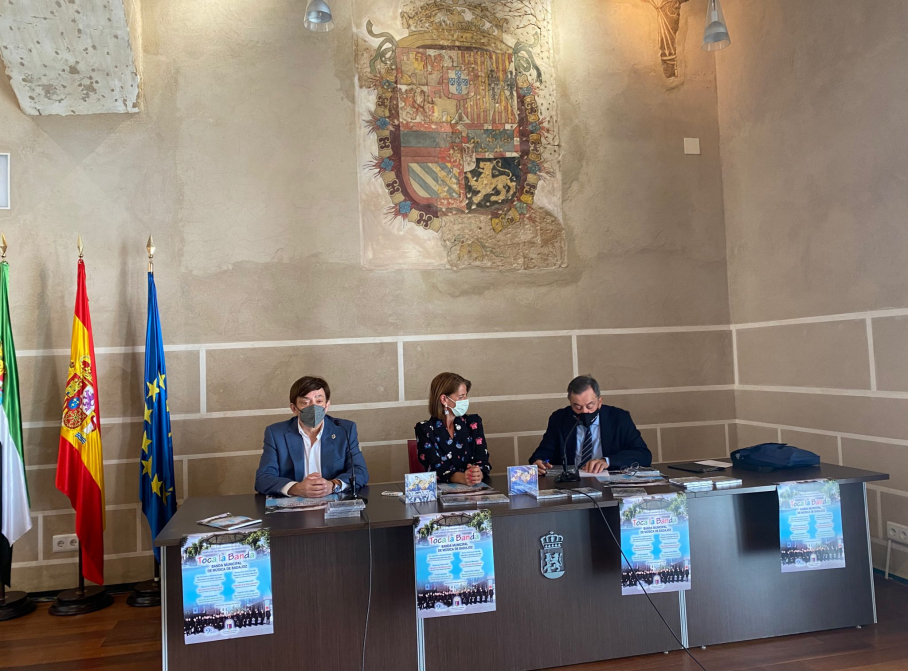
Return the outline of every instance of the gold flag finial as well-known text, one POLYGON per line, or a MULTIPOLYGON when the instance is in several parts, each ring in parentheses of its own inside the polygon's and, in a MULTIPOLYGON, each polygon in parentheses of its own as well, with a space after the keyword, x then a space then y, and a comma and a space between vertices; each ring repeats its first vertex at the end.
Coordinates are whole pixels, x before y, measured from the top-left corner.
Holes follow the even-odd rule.
POLYGON ((77 243, 79 254, 79 258, 82 259, 84 255, 83 252, 84 245, 80 234, 79 233, 78 238, 78 243, 77 243))
POLYGON ((148 257, 149 261, 148 266, 148 272, 153 272, 153 260, 155 249, 153 238, 150 234, 146 247, 148 253, 148 257))
POLYGON ((8 247, 7 241, 5 237, 5 233, 0 232, 0 252, 2 252, 2 256, 0 256, 0 261, 6 261, 7 246, 8 247))

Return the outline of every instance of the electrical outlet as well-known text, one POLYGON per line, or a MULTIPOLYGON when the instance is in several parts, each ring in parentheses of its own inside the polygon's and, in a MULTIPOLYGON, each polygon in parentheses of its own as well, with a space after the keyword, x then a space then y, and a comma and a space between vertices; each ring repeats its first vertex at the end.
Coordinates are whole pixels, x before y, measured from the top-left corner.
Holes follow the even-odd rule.
POLYGON ((908 545, 908 526, 902 525, 892 522, 887 522, 887 538, 892 541, 907 545, 908 545))
POLYGON ((77 551, 79 548, 79 542, 76 534, 68 534, 64 535, 57 535, 53 536, 52 543, 53 552, 68 552, 77 551))

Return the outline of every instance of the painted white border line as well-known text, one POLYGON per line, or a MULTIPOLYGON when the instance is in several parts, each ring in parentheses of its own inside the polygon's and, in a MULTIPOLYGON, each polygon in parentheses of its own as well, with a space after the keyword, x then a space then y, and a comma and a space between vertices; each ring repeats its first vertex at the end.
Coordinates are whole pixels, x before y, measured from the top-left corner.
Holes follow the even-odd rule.
POLYGON ((885 391, 866 389, 852 389, 824 388, 789 386, 742 384, 734 385, 735 390, 742 391, 753 391, 820 395, 843 396, 878 398, 908 400, 908 391, 885 391))
MULTIPOLYGON (((488 332, 480 333, 430 334, 418 335, 375 336, 289 340, 222 342, 216 343, 189 343, 165 345, 164 351, 181 351, 249 349, 339 345, 345 345, 466 340, 566 337, 596 335, 620 335, 728 331, 732 330, 732 325, 693 325, 686 326, 629 327, 621 328, 488 332)), ((17 351, 17 356, 24 357, 47 356, 70 356, 70 349, 35 349, 17 351)), ((113 347, 95 347, 96 354, 121 354, 144 353, 144 345, 113 347)))
POLYGON ((745 329, 804 324, 808 324, 869 319, 891 317, 908 316, 908 308, 892 308, 859 312, 784 319, 759 322, 749 322, 730 325, 732 329, 745 329))
POLYGON ((823 435, 846 438, 871 442, 875 442, 908 447, 908 440, 895 438, 890 438, 819 429, 793 426, 787 425, 781 425, 774 423, 737 419, 737 423, 743 425, 773 428, 778 428, 782 430, 798 431, 823 435))
MULTIPOLYGON (((42 560, 27 562, 12 563, 10 568, 23 568, 67 564, 78 564, 78 557, 73 558, 57 559, 42 560)), ((153 551, 139 551, 130 553, 110 554, 104 555, 104 561, 119 559, 153 556, 153 551)))
MULTIPOLYGON (((171 421, 289 415, 287 407, 264 409, 238 410, 198 413, 171 414, 171 421)), ((734 391, 734 384, 678 387, 602 390, 601 395, 608 396, 723 391, 734 391)), ((419 400, 345 404, 332 405, 332 410, 336 412, 427 406, 427 400, 419 400)), ((565 399, 565 392, 550 393, 508 395, 477 397, 472 397, 471 402, 476 403, 565 399)), ((107 418, 102 419, 102 425, 140 423, 144 421, 143 416, 131 417, 107 418)), ((23 428, 30 429, 60 427, 59 420, 23 422, 23 428)))

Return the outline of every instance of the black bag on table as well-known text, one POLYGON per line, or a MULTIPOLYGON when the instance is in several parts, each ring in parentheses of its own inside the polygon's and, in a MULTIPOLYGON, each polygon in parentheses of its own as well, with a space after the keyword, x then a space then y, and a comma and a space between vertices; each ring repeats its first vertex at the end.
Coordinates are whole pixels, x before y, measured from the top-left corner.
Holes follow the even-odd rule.
POLYGON ((762 472, 770 472, 775 470, 807 467, 820 464, 820 457, 815 453, 783 443, 764 443, 755 446, 739 449, 730 454, 734 468, 735 467, 762 472))

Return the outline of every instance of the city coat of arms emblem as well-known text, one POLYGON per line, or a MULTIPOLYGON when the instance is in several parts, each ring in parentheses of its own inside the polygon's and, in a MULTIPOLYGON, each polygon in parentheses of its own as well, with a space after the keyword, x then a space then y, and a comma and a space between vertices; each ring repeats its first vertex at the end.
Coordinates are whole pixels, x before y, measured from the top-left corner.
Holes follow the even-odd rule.
POLYGON ((539 539, 543 548, 539 551, 540 555, 540 568, 543 576, 550 579, 556 579, 561 577, 565 574, 564 561, 564 556, 562 544, 564 539, 563 536, 550 532, 539 539))

